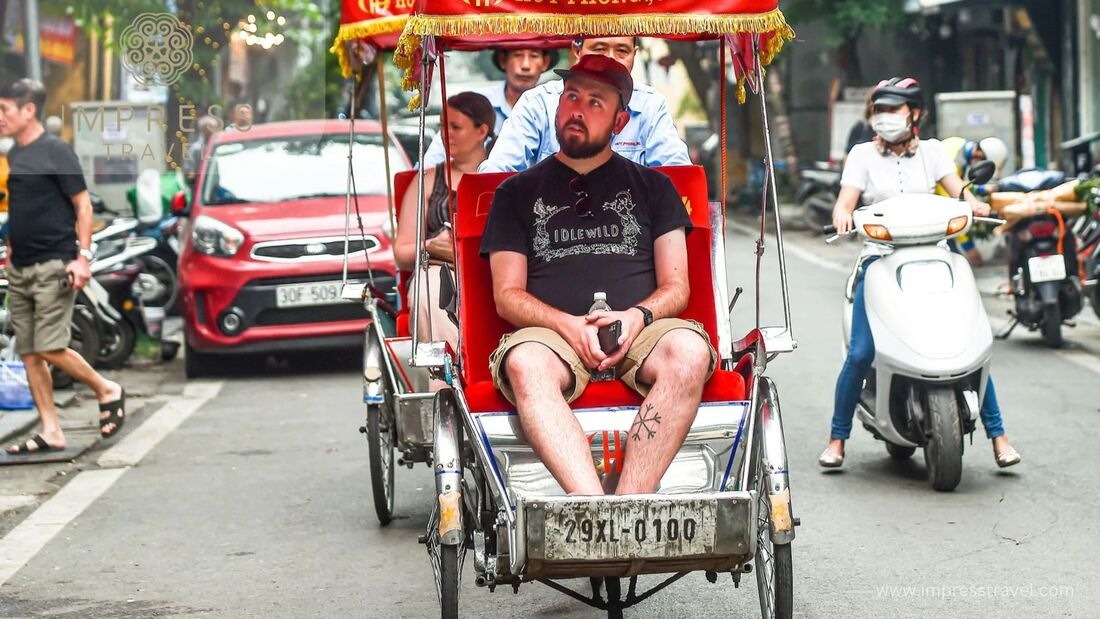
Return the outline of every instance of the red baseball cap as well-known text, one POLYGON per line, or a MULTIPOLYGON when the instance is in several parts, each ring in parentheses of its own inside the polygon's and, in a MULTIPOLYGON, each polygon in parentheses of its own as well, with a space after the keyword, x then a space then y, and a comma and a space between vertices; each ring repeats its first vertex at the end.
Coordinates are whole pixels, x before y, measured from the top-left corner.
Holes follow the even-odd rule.
POLYGON ((597 54, 589 54, 580 57, 576 64, 568 69, 559 69, 554 71, 565 80, 578 75, 597 80, 611 86, 620 96, 624 109, 629 104, 633 90, 633 81, 629 72, 623 64, 609 57, 597 54))

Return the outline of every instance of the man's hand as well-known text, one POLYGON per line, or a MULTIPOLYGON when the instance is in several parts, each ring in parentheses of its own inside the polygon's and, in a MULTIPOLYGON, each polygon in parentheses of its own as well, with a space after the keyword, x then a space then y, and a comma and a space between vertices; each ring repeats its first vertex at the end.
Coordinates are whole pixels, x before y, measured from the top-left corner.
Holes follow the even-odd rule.
MULTIPOLYGON (((618 365, 622 361, 633 342, 644 327, 644 317, 639 310, 632 308, 624 311, 598 312, 584 316, 587 323, 596 327, 596 330, 617 321, 621 321, 622 329, 618 340, 619 348, 609 356, 605 357, 595 369, 604 370, 618 365)), ((599 351, 598 336, 596 346, 599 351)))
POLYGON ((79 290, 83 288, 91 277, 89 262, 83 256, 78 256, 75 260, 71 261, 66 267, 66 272, 74 289, 79 290))
MULTIPOLYGON (((588 321, 585 316, 567 316, 555 329, 578 355, 585 366, 590 369, 598 369, 608 357, 600 348, 598 340, 598 327, 588 321)), ((612 313, 601 313, 601 317, 612 313)))

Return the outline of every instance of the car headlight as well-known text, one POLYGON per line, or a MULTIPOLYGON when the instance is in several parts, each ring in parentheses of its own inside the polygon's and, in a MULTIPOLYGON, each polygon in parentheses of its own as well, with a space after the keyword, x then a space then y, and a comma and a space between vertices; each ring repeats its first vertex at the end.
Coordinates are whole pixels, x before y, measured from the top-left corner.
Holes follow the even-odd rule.
POLYGON ((222 257, 233 257, 242 246, 244 239, 243 233, 231 226, 211 217, 204 215, 199 215, 194 221, 192 228, 192 243, 195 250, 206 255, 222 257))
POLYGON ((937 260, 911 262, 902 266, 897 275, 899 285, 904 292, 916 294, 941 293, 950 291, 953 287, 953 274, 950 267, 946 262, 937 260))

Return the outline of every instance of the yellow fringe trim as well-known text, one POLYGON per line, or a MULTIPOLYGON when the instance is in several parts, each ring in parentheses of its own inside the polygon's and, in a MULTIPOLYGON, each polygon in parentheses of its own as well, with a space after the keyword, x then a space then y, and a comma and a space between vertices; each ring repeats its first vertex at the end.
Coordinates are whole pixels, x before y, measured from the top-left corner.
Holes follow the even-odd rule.
MULTIPOLYGON (((778 8, 766 13, 751 15, 694 15, 672 14, 618 15, 564 15, 530 14, 440 16, 415 15, 409 18, 394 55, 394 63, 404 71, 402 86, 406 91, 417 91, 420 83, 416 76, 415 56, 423 36, 452 37, 486 36, 542 33, 548 36, 569 36, 580 33, 590 36, 662 36, 691 35, 714 36, 743 33, 772 33, 760 53, 760 64, 768 66, 788 40, 794 40, 795 33, 778 8)), ((746 95, 743 77, 737 87, 738 102, 744 103, 746 95)), ((410 102, 409 110, 419 105, 419 95, 410 102)))
POLYGON ((367 20, 341 25, 329 52, 337 56, 342 75, 346 78, 350 77, 352 73, 351 61, 348 52, 348 43, 361 39, 384 34, 392 34, 401 32, 409 19, 409 15, 398 15, 367 20))

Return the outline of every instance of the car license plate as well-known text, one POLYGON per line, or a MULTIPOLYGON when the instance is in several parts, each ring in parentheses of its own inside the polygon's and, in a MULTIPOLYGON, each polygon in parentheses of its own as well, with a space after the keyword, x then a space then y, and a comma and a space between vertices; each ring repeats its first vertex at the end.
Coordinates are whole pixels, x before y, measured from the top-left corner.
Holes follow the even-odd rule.
POLYGON ((588 559, 671 558, 706 554, 714 549, 717 511, 717 504, 714 500, 692 499, 686 500, 622 502, 599 504, 573 504, 547 512, 545 524, 545 559, 550 560, 588 559))
POLYGON ((318 282, 303 284, 281 285, 276 288, 276 303, 278 308, 301 307, 337 304, 347 302, 341 298, 342 282, 335 281, 318 282))
POLYGON ((1028 263, 1030 278, 1033 283, 1037 283, 1049 281, 1058 281, 1066 278, 1065 260, 1063 256, 1059 255, 1052 255, 1050 256, 1038 256, 1029 258, 1028 263))

